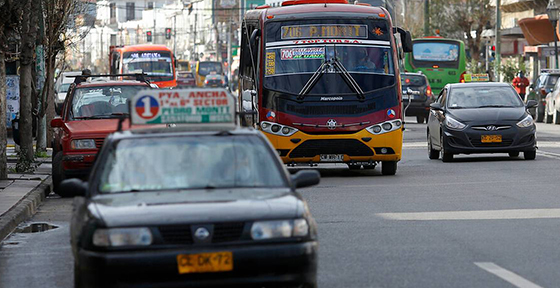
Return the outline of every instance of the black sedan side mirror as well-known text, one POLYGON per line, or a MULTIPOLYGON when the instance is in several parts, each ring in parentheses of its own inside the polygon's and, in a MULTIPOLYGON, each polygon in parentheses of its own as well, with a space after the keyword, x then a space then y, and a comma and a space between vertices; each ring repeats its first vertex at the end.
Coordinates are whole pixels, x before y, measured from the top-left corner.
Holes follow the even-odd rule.
POLYGON ((538 106, 538 102, 535 100, 529 100, 526 104, 526 108, 533 108, 537 106, 538 106))
POLYGON ((430 108, 436 111, 442 111, 443 109, 440 103, 431 103, 430 106, 430 108))
POLYGON ((62 181, 59 186, 58 189, 61 191, 57 191, 57 194, 67 196, 65 197, 78 196, 84 196, 86 195, 87 187, 88 187, 87 182, 85 182, 81 180, 76 178, 71 178, 73 179, 67 179, 62 181))
POLYGON ((291 176, 291 180, 294 187, 296 188, 300 188, 312 186, 318 184, 320 181, 320 174, 318 171, 314 170, 302 170, 304 171, 299 171, 295 174, 291 176))

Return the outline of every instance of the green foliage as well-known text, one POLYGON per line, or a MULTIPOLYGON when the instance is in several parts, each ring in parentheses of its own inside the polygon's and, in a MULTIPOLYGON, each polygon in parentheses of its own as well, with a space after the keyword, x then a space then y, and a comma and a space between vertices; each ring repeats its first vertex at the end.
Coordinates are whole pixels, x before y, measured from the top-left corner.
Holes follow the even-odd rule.
POLYGON ((502 77, 503 82, 512 82, 516 75, 519 71, 523 71, 526 75, 526 67, 525 63, 522 59, 520 55, 519 57, 513 57, 505 58, 501 66, 500 64, 499 70, 502 75, 503 79, 502 77))
POLYGON ((475 74, 486 73, 484 64, 477 61, 473 59, 472 59, 466 63, 466 70, 467 74, 475 74))
POLYGON ((50 157, 46 151, 36 151, 35 154, 35 158, 48 158, 50 157))

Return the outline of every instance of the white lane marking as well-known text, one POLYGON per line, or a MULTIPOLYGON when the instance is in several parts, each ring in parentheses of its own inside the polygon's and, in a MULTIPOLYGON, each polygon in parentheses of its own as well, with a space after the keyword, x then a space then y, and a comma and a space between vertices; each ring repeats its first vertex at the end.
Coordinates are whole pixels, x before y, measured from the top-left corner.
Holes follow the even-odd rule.
POLYGON ((491 262, 474 262, 478 267, 508 282, 517 287, 522 288, 542 288, 542 287, 518 275, 491 262))
POLYGON ((453 220, 500 220, 523 219, 541 219, 560 218, 560 209, 508 209, 504 210, 495 210, 461 211, 424 212, 391 213, 377 213, 376 215, 388 220, 411 221, 430 221, 453 220))
POLYGON ((537 149, 537 154, 541 156, 550 158, 560 160, 560 154, 556 153, 549 152, 538 150, 537 149))

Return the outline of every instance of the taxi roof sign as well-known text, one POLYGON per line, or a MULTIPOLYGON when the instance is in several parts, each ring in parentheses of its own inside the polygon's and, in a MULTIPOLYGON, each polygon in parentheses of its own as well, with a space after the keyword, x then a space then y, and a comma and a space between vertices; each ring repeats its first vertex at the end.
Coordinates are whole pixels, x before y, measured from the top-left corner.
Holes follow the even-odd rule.
POLYGON ((465 82, 490 82, 490 79, 488 74, 465 74, 464 77, 465 82))
POLYGON ((183 89, 161 90, 157 89, 149 90, 141 90, 132 98, 130 110, 131 124, 138 124, 225 124, 235 124, 235 97, 225 89, 209 89, 199 88, 197 89, 183 89))

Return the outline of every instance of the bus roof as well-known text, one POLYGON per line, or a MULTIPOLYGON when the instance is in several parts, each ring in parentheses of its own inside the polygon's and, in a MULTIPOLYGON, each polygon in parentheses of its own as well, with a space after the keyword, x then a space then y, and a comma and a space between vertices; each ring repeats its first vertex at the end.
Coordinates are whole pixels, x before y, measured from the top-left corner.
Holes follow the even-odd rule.
POLYGON ((320 4, 298 4, 278 7, 274 7, 251 10, 247 12, 246 17, 248 19, 259 19, 265 15, 268 17, 272 17, 278 15, 288 15, 309 13, 328 12, 355 13, 372 14, 376 14, 380 18, 390 19, 390 16, 387 10, 382 7, 364 6, 365 5, 345 4, 322 3, 320 4))
POLYGON ((417 38, 413 39, 413 42, 418 41, 425 41, 423 42, 430 41, 437 41, 435 42, 442 41, 453 41, 457 42, 464 43, 463 41, 457 39, 445 38, 438 36, 425 36, 427 37, 417 38))
POLYGON ((115 50, 119 49, 120 50, 130 52, 134 52, 151 51, 155 50, 172 51, 168 47, 164 45, 152 44, 137 44, 137 45, 117 46, 114 47, 115 50))

